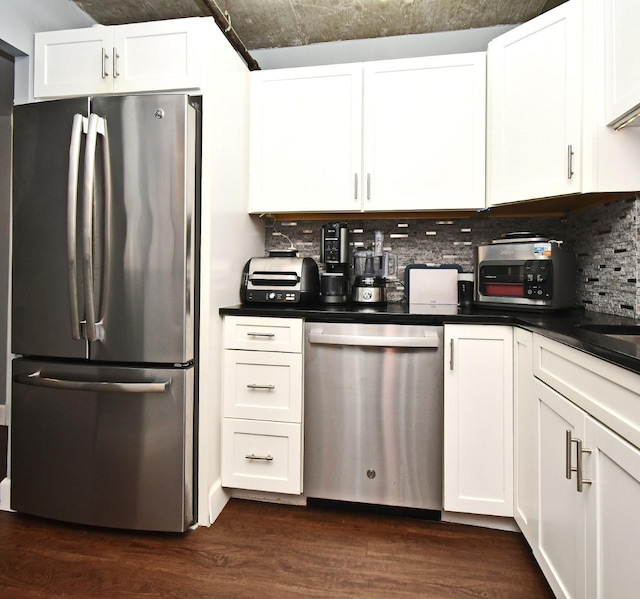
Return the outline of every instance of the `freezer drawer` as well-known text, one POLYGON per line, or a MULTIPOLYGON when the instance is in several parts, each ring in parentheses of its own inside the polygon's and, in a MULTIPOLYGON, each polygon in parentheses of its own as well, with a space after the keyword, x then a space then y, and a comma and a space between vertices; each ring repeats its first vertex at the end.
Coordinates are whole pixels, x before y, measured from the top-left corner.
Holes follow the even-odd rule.
POLYGON ((184 531, 193 521, 193 481, 194 369, 145 369, 63 364, 17 359, 13 363, 11 430, 11 508, 17 511, 69 522, 119 528, 162 531, 184 531))

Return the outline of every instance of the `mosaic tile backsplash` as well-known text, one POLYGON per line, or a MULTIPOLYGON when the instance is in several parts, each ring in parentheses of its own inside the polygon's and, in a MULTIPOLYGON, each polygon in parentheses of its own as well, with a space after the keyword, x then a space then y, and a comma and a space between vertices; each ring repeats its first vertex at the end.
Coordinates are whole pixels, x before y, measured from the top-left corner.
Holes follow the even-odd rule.
MULTIPOLYGON (((384 249, 398 255, 399 270, 397 281, 389 281, 388 296, 390 301, 400 301, 403 297, 404 268, 411 263, 457 264, 466 272, 473 271, 473 247, 514 231, 529 231, 542 234, 564 242, 575 253, 577 265, 577 304, 598 312, 634 317, 640 317, 640 292, 637 273, 640 260, 638 220, 637 216, 640 195, 626 200, 621 200, 574 212, 563 218, 536 217, 518 218, 496 218, 485 215, 469 218, 386 220, 347 220, 353 246, 372 246, 374 231, 381 230, 385 237, 384 249)), ((321 226, 327 221, 296 221, 267 222, 265 242, 265 250, 290 248, 289 239, 297 249, 300 256, 309 256, 319 263, 321 226)))

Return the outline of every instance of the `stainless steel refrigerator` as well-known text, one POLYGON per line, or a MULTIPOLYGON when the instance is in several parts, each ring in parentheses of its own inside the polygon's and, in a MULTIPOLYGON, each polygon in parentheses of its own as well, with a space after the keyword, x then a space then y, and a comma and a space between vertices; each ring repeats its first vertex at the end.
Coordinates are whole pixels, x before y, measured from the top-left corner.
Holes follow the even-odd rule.
POLYGON ((17 106, 14 111, 12 351, 20 356, 13 361, 11 419, 11 508, 20 512, 81 524, 144 530, 183 531, 194 521, 194 421, 196 417, 196 339, 198 279, 199 115, 197 100, 184 95, 165 94, 71 99, 17 106))

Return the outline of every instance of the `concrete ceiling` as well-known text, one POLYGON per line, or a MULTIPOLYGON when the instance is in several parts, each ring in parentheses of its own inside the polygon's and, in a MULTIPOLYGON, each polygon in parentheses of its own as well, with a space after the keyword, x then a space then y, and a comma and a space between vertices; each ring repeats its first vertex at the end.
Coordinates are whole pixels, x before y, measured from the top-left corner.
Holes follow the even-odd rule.
POLYGON ((233 29, 248 50, 297 46, 330 41, 364 39, 411 34, 451 31, 519 23, 524 22, 567 0, 148 0, 72 0, 99 24, 108 25, 196 16, 207 16, 211 14, 206 4, 217 5, 222 12, 228 11, 233 29))

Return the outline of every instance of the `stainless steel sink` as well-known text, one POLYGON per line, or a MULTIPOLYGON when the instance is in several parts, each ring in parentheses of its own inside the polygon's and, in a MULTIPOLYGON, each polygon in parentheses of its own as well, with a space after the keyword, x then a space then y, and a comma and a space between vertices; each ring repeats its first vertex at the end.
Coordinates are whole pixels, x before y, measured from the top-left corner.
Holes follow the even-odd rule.
POLYGON ((640 344, 640 325, 596 325, 585 324, 581 325, 576 325, 576 328, 592 332, 633 343, 640 344))

